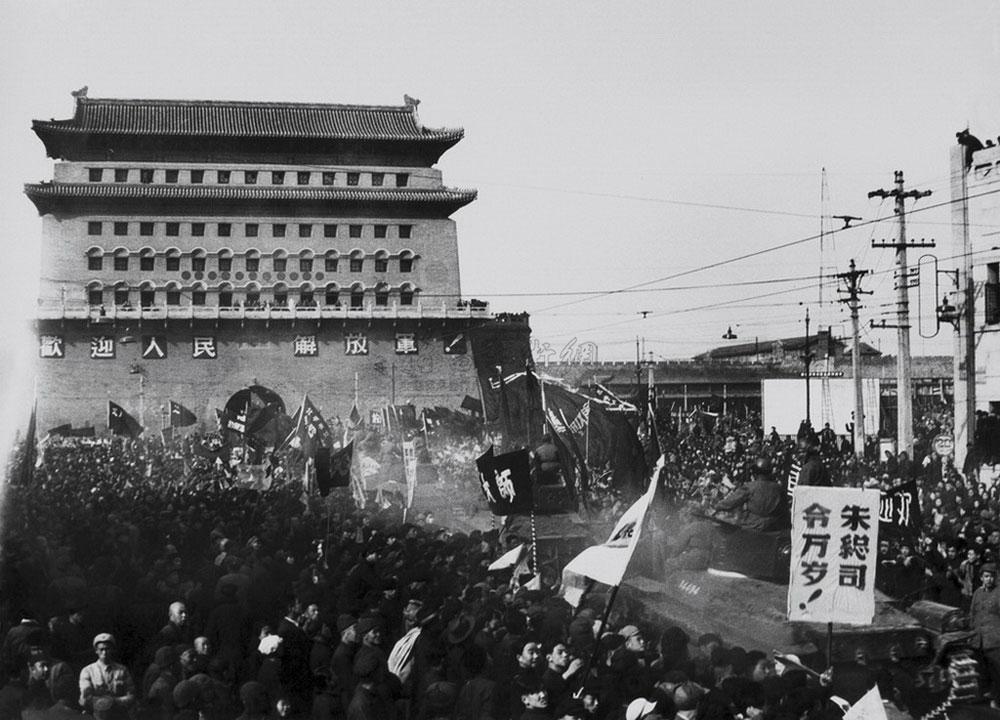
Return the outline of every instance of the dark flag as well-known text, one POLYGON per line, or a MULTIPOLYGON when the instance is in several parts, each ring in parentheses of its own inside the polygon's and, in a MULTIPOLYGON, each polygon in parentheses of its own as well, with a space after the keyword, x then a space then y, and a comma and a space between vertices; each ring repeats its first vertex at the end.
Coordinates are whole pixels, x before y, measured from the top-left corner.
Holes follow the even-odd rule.
POLYGON ((532 488, 529 455, 527 450, 523 449, 501 455, 495 455, 492 446, 476 461, 481 488, 493 514, 504 516, 519 513, 530 512, 532 505, 532 488))
POLYGON ((352 408, 348 418, 350 423, 352 427, 357 427, 361 425, 363 419, 361 414, 358 408, 356 403, 352 405, 352 408))
POLYGON ((882 492, 880 499, 879 524, 879 537, 905 537, 916 538, 920 534, 922 521, 917 484, 914 480, 882 492))
POLYGON ((216 413, 219 426, 219 430, 221 434, 226 435, 227 431, 231 431, 241 436, 247 435, 247 421, 248 409, 245 405, 244 408, 231 412, 227 410, 222 410, 216 409, 216 413))
POLYGON ((646 436, 644 446, 645 457, 648 468, 654 467, 661 454, 658 431, 656 420, 655 395, 654 386, 650 384, 647 402, 646 424, 646 436))
POLYGON ((333 444, 333 437, 329 427, 319 411, 308 398, 308 396, 304 396, 297 417, 296 425, 288 435, 283 444, 299 450, 307 457, 315 457, 321 448, 330 448, 333 444))
POLYGON ((185 427, 193 425, 197 422, 196 416, 188 408, 170 399, 170 421, 169 425, 172 427, 185 427))
POLYGON ((475 415, 483 416, 483 405, 481 401, 468 395, 465 395, 460 405, 461 409, 466 410, 475 415))
POLYGON ((37 401, 33 406, 28 425, 24 442, 24 449, 16 476, 16 482, 22 486, 28 486, 32 483, 34 471, 37 459, 36 426, 36 421, 37 401))
POLYGON ((349 487, 351 480, 351 469, 353 461, 353 440, 343 448, 332 453, 327 448, 322 448, 316 453, 315 460, 316 484, 321 496, 327 496, 333 487, 349 487))
POLYGON ((143 431, 142 425, 119 405, 109 400, 108 411, 108 427, 110 432, 117 435, 125 435, 131 438, 137 438, 143 431))
POLYGON ((66 423, 52 428, 48 431, 47 435, 60 437, 65 436, 71 436, 73 429, 71 423, 66 423))

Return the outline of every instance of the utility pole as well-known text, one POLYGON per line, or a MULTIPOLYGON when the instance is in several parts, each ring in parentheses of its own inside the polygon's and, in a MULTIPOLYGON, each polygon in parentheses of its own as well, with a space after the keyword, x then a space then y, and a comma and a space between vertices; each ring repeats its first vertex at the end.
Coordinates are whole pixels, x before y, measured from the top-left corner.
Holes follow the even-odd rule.
POLYGON ((952 146, 950 158, 951 178, 953 254, 961 259, 957 263, 957 290, 955 303, 958 314, 955 323, 953 381, 955 466, 962 469, 973 440, 976 420, 976 337, 975 314, 975 286, 973 272, 972 244, 969 229, 968 185, 967 178, 968 170, 965 146, 957 144, 952 146))
POLYGON ((857 270, 853 257, 850 262, 849 272, 837 274, 837 278, 845 282, 845 288, 839 290, 848 296, 838 300, 843 303, 847 303, 851 313, 853 342, 852 357, 852 371, 854 390, 854 410, 853 439, 855 456, 859 458, 863 457, 865 445, 864 412, 862 376, 861 369, 861 351, 859 317, 859 295, 871 295, 872 291, 862 291, 860 287, 861 279, 868 274, 868 270, 857 270))
POLYGON ((904 190, 903 171, 894 171, 895 188, 889 191, 882 189, 869 192, 868 198, 878 197, 884 199, 890 197, 895 198, 895 213, 898 217, 899 235, 897 242, 872 242, 872 248, 892 248, 896 249, 897 275, 897 325, 898 339, 897 362, 897 452, 905 451, 912 458, 913 449, 912 384, 910 361, 909 274, 906 253, 907 247, 936 247, 933 241, 908 242, 906 236, 905 211, 905 199, 910 198, 917 199, 931 195, 931 190, 904 190))
POLYGON ((804 375, 805 379, 805 396, 806 400, 805 417, 807 423, 811 428, 811 416, 810 407, 811 403, 810 382, 810 368, 814 355, 811 350, 811 343, 809 331, 810 322, 809 310, 807 306, 805 316, 805 343, 803 355, 801 357, 804 363, 805 369, 804 375))

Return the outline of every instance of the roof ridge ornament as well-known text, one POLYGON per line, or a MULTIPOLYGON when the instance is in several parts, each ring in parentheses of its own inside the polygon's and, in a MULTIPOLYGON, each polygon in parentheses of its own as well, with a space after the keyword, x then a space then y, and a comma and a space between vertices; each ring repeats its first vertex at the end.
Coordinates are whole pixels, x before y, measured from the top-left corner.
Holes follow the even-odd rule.
POLYGON ((71 92, 71 96, 78 99, 87 97, 89 86, 85 85, 77 90, 71 92))
POLYGON ((404 93, 403 97, 405 106, 411 110, 417 129, 423 132, 423 127, 420 121, 417 109, 421 101, 404 93))

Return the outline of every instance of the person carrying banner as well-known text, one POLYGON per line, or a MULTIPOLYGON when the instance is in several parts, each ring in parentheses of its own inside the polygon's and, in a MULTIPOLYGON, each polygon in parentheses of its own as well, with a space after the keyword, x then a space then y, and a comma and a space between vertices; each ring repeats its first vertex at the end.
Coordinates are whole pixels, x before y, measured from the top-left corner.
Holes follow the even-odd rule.
POLYGON ((786 527, 788 523, 788 510, 785 500, 786 493, 771 476, 771 460, 766 457, 758 457, 752 470, 753 480, 735 489, 715 505, 716 510, 733 511, 745 507, 747 513, 740 521, 741 526, 754 531, 767 531, 786 527))

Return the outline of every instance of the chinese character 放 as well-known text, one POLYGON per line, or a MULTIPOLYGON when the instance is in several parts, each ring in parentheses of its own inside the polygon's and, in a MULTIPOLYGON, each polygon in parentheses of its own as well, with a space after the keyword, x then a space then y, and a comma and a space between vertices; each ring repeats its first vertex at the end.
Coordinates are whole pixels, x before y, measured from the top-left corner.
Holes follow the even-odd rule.
POLYGON ((309 357, 318 355, 318 343, 315 335, 301 335, 295 337, 293 345, 293 354, 297 357, 304 356, 309 357))
POLYGON ((217 358, 217 350, 215 337, 210 336, 200 337, 195 336, 192 342, 192 358, 199 359, 213 359, 217 358))
POLYGON ((857 532, 859 528, 870 529, 870 509, 856 505, 850 505, 843 508, 841 513, 841 517, 844 521, 841 527, 848 527, 853 532, 857 532))
POLYGON ((346 335, 344 339, 345 345, 345 355, 368 355, 368 340, 367 336, 361 333, 351 333, 346 335))
POLYGON ((115 357, 115 341, 113 337, 107 336, 100 336, 91 339, 90 352, 91 359, 107 359, 115 357))
POLYGON ((64 341, 62 336, 48 335, 41 335, 39 341, 39 349, 40 357, 45 358, 64 358, 64 341))

